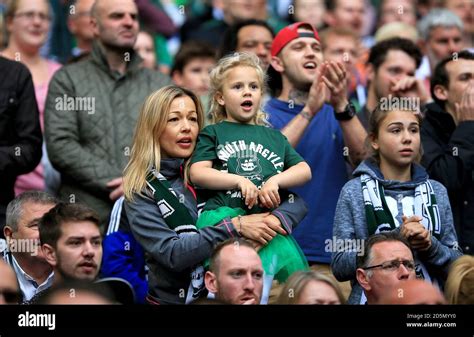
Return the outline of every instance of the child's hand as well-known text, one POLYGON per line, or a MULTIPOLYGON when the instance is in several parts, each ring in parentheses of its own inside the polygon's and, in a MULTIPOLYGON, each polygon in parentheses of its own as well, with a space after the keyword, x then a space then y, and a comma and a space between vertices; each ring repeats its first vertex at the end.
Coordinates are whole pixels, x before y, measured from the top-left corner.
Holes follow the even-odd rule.
POLYGON ((266 181, 261 189, 259 193, 259 199, 261 203, 264 207, 269 208, 269 209, 278 207, 280 204, 280 198, 278 190, 279 190, 279 185, 276 180, 275 175, 266 181))
POLYGON ((245 199, 245 205, 250 209, 256 204, 259 192, 257 186, 248 179, 244 177, 240 177, 238 184, 238 187, 241 191, 242 195, 245 199))
POLYGON ((405 237, 410 244, 411 248, 417 250, 426 250, 430 248, 431 244, 431 239, 430 232, 419 222, 423 219, 416 215, 410 217, 402 216, 403 223, 400 231, 401 235, 405 237))

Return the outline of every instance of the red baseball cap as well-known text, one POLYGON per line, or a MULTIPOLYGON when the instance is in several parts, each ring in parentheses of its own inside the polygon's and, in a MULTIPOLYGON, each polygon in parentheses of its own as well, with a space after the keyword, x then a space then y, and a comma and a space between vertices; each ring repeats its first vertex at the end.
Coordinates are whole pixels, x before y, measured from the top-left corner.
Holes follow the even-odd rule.
POLYGON ((319 41, 320 41, 319 35, 315 29, 310 23, 304 22, 297 22, 284 28, 277 34, 272 43, 271 54, 272 56, 276 56, 288 43, 297 38, 302 37, 309 37, 314 38, 319 41), (298 32, 298 27, 304 26, 311 29, 312 32, 298 32))

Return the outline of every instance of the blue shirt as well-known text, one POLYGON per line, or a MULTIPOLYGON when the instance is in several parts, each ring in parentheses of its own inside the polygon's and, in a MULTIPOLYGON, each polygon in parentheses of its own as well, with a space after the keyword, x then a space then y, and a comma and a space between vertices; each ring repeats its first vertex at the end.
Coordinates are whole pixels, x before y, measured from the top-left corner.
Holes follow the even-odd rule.
MULTIPOLYGON (((306 201, 309 211, 307 215, 294 231, 293 234, 309 262, 324 263, 328 265, 331 261, 331 251, 325 251, 326 240, 332 240, 332 231, 336 205, 341 189, 348 179, 344 156, 344 144, 342 131, 338 122, 334 116, 333 108, 325 104, 312 120, 305 131, 296 148, 297 152, 306 160, 312 171, 312 180, 303 186, 292 190, 306 201)), ((303 109, 303 105, 292 104, 273 98, 266 103, 265 110, 269 116, 269 121, 274 128, 282 129, 287 124, 303 109)))

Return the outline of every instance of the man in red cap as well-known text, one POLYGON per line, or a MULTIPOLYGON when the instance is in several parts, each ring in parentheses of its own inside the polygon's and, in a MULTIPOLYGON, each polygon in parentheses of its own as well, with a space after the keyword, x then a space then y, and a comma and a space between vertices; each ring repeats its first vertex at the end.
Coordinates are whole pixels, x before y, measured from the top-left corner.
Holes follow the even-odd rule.
MULTIPOLYGON (((365 153, 364 144, 366 133, 357 118, 353 118, 355 114, 354 108, 347 99, 347 75, 344 65, 339 62, 324 62, 319 36, 316 30, 309 23, 297 22, 281 30, 274 39, 271 52, 272 62, 269 68, 270 86, 273 98, 267 103, 265 110, 269 115, 269 121, 275 128, 279 128, 312 168, 313 177, 310 182, 294 191, 304 198, 310 209, 306 217, 294 232, 294 236, 303 250, 312 268, 330 274, 331 250, 325 247, 337 247, 331 241, 335 210, 340 191, 347 180, 346 159, 356 163, 362 159, 365 153)), ((346 295, 351 291, 348 285, 345 290, 346 295)))

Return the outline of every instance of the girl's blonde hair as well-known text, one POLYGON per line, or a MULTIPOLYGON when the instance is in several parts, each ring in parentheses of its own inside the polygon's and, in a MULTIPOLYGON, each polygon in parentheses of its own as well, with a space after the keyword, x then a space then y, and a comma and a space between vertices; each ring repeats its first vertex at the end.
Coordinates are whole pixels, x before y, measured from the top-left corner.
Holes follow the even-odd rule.
POLYGON ((124 171, 123 184, 125 198, 130 201, 133 200, 134 193, 141 194, 146 186, 146 177, 151 166, 160 171, 161 150, 159 139, 166 127, 172 102, 177 98, 182 97, 188 97, 192 99, 196 107, 199 130, 202 128, 204 119, 202 106, 197 96, 189 90, 173 85, 169 85, 158 90, 147 97, 141 109, 139 117, 136 125, 130 159, 124 171))
POLYGON ((277 300, 277 304, 297 304, 305 287, 312 281, 318 281, 323 282, 332 287, 336 294, 341 304, 345 304, 345 299, 341 289, 335 280, 324 274, 311 270, 307 271, 299 271, 294 273, 289 277, 284 286, 277 300))
MULTIPOLYGON (((378 139, 380 126, 389 113, 393 111, 408 111, 413 113, 417 119, 421 131, 421 125, 423 117, 420 111, 416 105, 407 103, 408 106, 400 107, 400 97, 383 97, 383 101, 381 100, 375 109, 370 114, 367 131, 368 135, 365 142, 365 146, 367 150, 367 157, 372 159, 380 165, 380 156, 379 151, 374 149, 371 144, 373 140, 378 139)), ((419 152, 415 159, 415 163, 420 163, 423 153, 423 149, 420 140, 420 145, 419 152)))
POLYGON ((446 298, 449 304, 474 304, 474 256, 466 255, 460 257, 452 263, 445 286, 445 290, 446 298))
MULTIPOLYGON (((212 124, 220 122, 226 119, 227 117, 225 106, 220 105, 217 100, 217 95, 222 92, 222 88, 227 77, 229 71, 234 68, 241 66, 251 67, 255 69, 257 74, 262 93, 262 97, 266 90, 266 85, 267 79, 265 73, 261 67, 259 58, 255 54, 243 52, 237 52, 220 59, 210 74, 210 99, 209 116, 210 114, 212 124)), ((255 124, 260 125, 267 125, 266 115, 263 111, 261 106, 262 100, 261 100, 259 109, 254 119, 255 124)))

